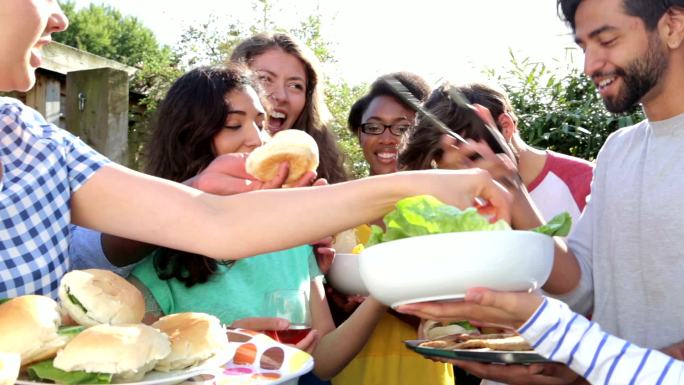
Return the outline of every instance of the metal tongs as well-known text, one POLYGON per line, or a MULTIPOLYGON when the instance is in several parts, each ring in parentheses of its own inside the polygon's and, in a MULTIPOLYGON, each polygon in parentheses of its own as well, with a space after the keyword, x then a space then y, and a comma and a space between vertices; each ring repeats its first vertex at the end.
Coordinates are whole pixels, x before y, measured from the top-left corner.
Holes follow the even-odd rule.
MULTIPOLYGON (((445 124, 433 114, 422 106, 421 104, 400 81, 393 77, 385 77, 383 79, 395 92, 398 97, 416 111, 422 115, 445 134, 465 144, 469 143, 461 136, 457 133, 453 131, 445 124)), ((460 99, 463 100, 462 94, 460 99)))
MULTIPOLYGON (((457 133, 452 130, 443 122, 432 113, 425 108, 420 103, 401 82, 394 77, 387 77, 383 79, 395 92, 398 97, 416 111, 426 118, 436 127, 445 134, 464 144, 469 144, 467 140, 457 133)), ((481 124, 497 142, 507 156, 513 161, 517 160, 515 156, 498 129, 494 128, 480 117, 476 109, 456 87, 450 85, 449 90, 449 96, 454 103, 460 108, 467 111, 467 117, 471 125, 476 125, 481 124)), ((522 182, 518 174, 514 181, 507 177, 504 182, 513 187, 519 187, 522 182)), ((484 158, 477 152, 468 157, 472 161, 484 158)))

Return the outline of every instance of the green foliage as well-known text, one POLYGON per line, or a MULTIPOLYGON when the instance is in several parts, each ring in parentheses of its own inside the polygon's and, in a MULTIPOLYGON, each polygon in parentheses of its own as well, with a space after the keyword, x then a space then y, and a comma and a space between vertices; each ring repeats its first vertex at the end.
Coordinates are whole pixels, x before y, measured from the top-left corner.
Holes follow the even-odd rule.
POLYGON ((175 53, 181 58, 184 68, 192 68, 201 65, 215 65, 223 63, 227 61, 233 49, 247 35, 245 28, 235 23, 226 23, 215 15, 211 15, 206 22, 189 26, 182 34, 179 42, 175 47, 175 53))
POLYGON ((365 159, 357 137, 350 132, 347 127, 347 118, 350 106, 367 91, 367 85, 363 85, 351 86, 343 81, 338 84, 328 82, 326 86, 325 93, 326 104, 328 105, 332 116, 330 123, 331 128, 338 138, 338 145, 343 153, 346 155, 346 167, 351 178, 357 179, 369 175, 369 166, 365 159))
POLYGON ((158 104, 162 100, 171 84, 182 75, 183 71, 177 62, 176 55, 167 47, 162 47, 162 55, 152 55, 144 58, 144 64, 131 80, 131 89, 136 90, 142 97, 137 103, 134 109, 133 104, 129 113, 129 119, 128 152, 128 166, 138 170, 144 169, 143 160, 144 147, 150 134, 151 126, 158 104))
POLYGON ((501 75, 492 70, 488 70, 489 77, 506 90, 511 100, 513 108, 519 119, 519 127, 522 138, 530 145, 584 158, 593 161, 608 135, 618 129, 645 119, 641 107, 637 107, 625 114, 612 114, 607 111, 592 82, 575 67, 571 65, 561 68, 550 69, 545 64, 532 62, 528 59, 519 60, 511 53, 511 68, 509 73, 501 75))
MULTIPOLYGON (((232 51, 241 41, 258 32, 267 30, 287 32, 298 38, 308 46, 322 63, 335 63, 335 57, 332 43, 324 38, 321 32, 322 19, 320 14, 312 14, 302 20, 297 27, 289 29, 278 27, 271 15, 274 11, 273 6, 268 0, 255 0, 252 7, 256 16, 251 27, 236 23, 227 23, 211 16, 208 21, 196 27, 190 27, 183 35, 177 52, 184 62, 191 64, 215 64, 227 61, 232 51)), ((346 167, 351 177, 356 178, 367 176, 369 171, 357 138, 350 133, 346 127, 347 116, 350 107, 366 90, 366 85, 351 86, 342 80, 333 82, 328 79, 325 83, 325 101, 331 113, 330 127, 338 139, 338 144, 341 150, 346 156, 346 167)))
POLYGON ((290 33, 299 39, 311 49, 320 61, 322 63, 331 63, 336 62, 333 52, 332 43, 323 37, 321 31, 322 20, 320 14, 309 15, 309 16, 301 22, 300 26, 291 30, 290 33))
POLYGON ((136 17, 124 16, 117 10, 109 6, 91 4, 86 8, 75 10, 75 4, 73 0, 67 0, 61 4, 65 13, 70 21, 70 26, 66 31, 54 35, 55 40, 88 52, 101 56, 132 66, 140 66, 146 58, 153 54, 161 54, 158 43, 152 31, 143 25, 136 17))
POLYGON ((156 110, 157 103, 162 99, 171 83, 183 73, 178 57, 169 47, 160 45, 151 30, 143 25, 137 18, 123 15, 117 10, 109 6, 91 4, 86 8, 76 10, 74 0, 67 0, 60 3, 71 24, 66 31, 54 35, 55 40, 88 52, 138 68, 138 70, 130 80, 131 95, 135 103, 131 105, 129 116, 129 133, 128 166, 138 170, 142 169, 142 154, 146 140, 149 135, 150 123, 156 110))

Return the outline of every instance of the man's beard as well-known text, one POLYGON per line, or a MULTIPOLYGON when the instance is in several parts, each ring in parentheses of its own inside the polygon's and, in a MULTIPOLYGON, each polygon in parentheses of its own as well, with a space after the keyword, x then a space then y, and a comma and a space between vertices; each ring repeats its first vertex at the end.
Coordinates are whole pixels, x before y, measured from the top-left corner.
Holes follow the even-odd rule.
POLYGON ((649 42, 648 48, 644 56, 635 59, 623 69, 619 67, 613 73, 622 78, 624 83, 619 93, 612 98, 603 98, 604 104, 607 110, 613 113, 621 113, 627 111, 638 103, 660 80, 668 65, 666 54, 660 49, 658 36, 653 36, 649 42))

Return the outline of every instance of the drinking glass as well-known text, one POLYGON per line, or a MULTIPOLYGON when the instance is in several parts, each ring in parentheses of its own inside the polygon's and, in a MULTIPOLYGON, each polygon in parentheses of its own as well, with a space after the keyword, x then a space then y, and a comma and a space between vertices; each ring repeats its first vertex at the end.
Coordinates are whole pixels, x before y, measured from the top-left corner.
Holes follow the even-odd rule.
POLYGON ((289 329, 283 330, 266 330, 263 332, 275 340, 287 344, 295 344, 302 340, 311 330, 310 312, 306 292, 302 290, 295 290, 283 289, 266 293, 265 304, 265 311, 267 316, 287 319, 290 323, 289 329))

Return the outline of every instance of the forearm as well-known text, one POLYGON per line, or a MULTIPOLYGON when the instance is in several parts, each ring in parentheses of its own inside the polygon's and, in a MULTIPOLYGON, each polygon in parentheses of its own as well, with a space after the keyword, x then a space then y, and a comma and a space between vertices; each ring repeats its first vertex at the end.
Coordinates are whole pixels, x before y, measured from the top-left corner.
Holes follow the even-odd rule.
POLYGON ((635 346, 626 341, 603 332, 598 324, 592 323, 582 316, 571 311, 566 305, 559 301, 547 299, 529 321, 518 330, 525 339, 527 339, 538 353, 557 362, 569 363, 570 368, 593 384, 623 384, 627 383, 644 384, 681 384, 684 379, 684 362, 675 360, 660 352, 635 346))
MULTIPOLYGON (((264 190, 232 196, 218 196, 204 193, 182 185, 137 173, 112 164, 102 168, 82 187, 73 195, 72 210, 74 223, 93 228, 106 233, 181 250, 185 250, 216 258, 237 259, 257 254, 314 242, 324 237, 380 217, 390 210, 396 201, 407 196, 446 191, 456 178, 466 186, 479 186, 486 177, 474 170, 437 178, 433 173, 400 173, 327 186, 290 189, 264 190)), ((472 203, 472 197, 465 198, 468 194, 453 192, 453 199, 461 206, 472 203)))
MULTIPOLYGON (((576 287, 579 281, 581 274, 579 265, 575 257, 568 248, 564 240, 558 237, 554 237, 554 258, 552 270, 546 283, 542 288, 547 292, 551 294, 561 294, 568 293, 576 287)), ((523 190, 517 191, 514 197, 514 203, 512 213, 512 224, 515 229, 531 229, 543 225, 545 222, 523 186, 523 190)))
POLYGON ((327 379, 336 375, 358 354, 370 337, 375 327, 388 308, 372 297, 368 297, 345 322, 322 338, 313 353, 315 364, 314 372, 319 378, 327 379))

